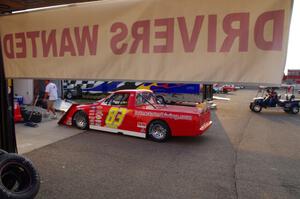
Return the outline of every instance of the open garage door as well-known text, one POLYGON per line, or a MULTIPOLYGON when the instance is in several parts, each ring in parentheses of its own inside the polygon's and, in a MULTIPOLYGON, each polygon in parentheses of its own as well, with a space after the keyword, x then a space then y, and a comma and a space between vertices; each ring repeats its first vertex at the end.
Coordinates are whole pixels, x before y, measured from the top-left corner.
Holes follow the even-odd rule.
MULTIPOLYGON (((137 0, 131 1, 107 0, 35 12, 18 14, 0 17, 0 27, 1 45, 6 78, 61 79, 89 79, 162 82, 233 82, 279 84, 282 78, 286 58, 288 35, 293 1, 272 0, 266 1, 255 0, 251 1, 245 0, 236 1, 232 0, 219 0, 215 1, 201 0, 191 0, 187 2, 176 0, 137 0)), ((5 101, 5 84, 1 84, 3 94, 0 101, 5 101)), ((5 134, 5 129, 0 131, 5 134)))

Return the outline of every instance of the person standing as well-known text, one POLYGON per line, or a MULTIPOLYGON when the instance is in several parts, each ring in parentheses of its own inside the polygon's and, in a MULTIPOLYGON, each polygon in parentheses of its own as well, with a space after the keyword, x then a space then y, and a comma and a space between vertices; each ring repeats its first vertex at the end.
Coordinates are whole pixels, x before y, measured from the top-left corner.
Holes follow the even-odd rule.
POLYGON ((47 111, 48 113, 51 112, 53 113, 52 119, 57 119, 57 117, 54 106, 55 102, 58 98, 57 88, 56 84, 52 82, 49 80, 45 80, 45 84, 46 86, 45 91, 44 100, 47 100, 47 111))

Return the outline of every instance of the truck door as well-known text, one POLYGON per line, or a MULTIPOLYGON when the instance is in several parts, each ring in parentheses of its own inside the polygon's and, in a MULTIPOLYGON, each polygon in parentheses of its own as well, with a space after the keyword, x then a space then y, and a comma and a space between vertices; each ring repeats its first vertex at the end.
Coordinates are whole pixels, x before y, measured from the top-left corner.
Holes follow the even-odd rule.
POLYGON ((129 99, 130 94, 126 92, 122 93, 116 93, 113 95, 108 99, 102 103, 103 111, 103 116, 104 120, 102 125, 105 127, 112 129, 120 130, 121 133, 122 131, 123 130, 130 130, 130 116, 128 115, 132 114, 132 110, 130 109, 128 105, 129 99))

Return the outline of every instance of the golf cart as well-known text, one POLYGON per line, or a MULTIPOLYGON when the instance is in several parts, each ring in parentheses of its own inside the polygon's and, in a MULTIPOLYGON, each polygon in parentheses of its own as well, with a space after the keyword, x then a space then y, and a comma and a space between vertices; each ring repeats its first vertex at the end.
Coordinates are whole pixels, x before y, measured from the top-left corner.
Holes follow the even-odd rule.
POLYGON ((250 110, 257 113, 261 112, 262 108, 272 108, 279 107, 283 109, 286 113, 299 114, 300 99, 295 99, 294 91, 294 87, 291 85, 283 85, 279 87, 272 87, 260 86, 256 96, 250 104, 250 110))

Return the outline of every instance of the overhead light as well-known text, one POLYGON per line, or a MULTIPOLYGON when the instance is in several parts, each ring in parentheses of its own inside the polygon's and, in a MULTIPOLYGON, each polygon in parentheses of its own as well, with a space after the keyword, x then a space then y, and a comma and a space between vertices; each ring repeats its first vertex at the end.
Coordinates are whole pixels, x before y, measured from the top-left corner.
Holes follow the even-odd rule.
POLYGON ((61 5, 51 6, 43 7, 28 9, 16 11, 11 12, 14 14, 23 13, 35 11, 47 10, 49 9, 58 8, 70 6, 70 4, 63 4, 65 5, 61 5))

